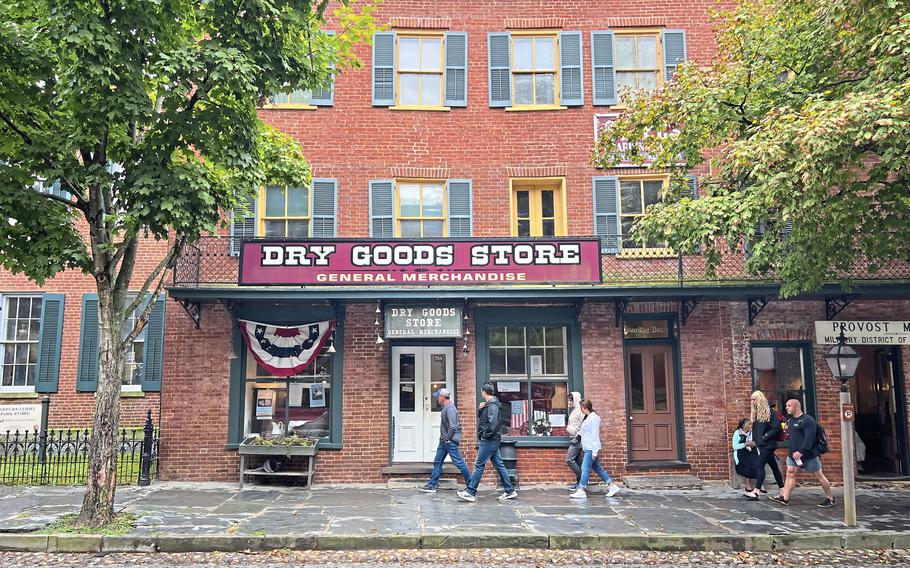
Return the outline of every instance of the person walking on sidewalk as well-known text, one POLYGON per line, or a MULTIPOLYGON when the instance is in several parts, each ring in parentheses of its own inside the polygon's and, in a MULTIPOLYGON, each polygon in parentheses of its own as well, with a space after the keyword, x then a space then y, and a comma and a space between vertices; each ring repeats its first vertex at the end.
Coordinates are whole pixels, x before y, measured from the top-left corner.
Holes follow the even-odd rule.
POLYGON ((733 452, 732 455, 736 473, 743 477, 744 481, 745 495, 751 499, 751 494, 753 490, 752 484, 756 476, 756 467, 758 458, 756 454, 755 445, 752 439, 752 422, 747 418, 741 418, 738 423, 737 429, 733 432, 732 445, 733 452))
POLYGON ((569 496, 574 499, 583 499, 587 497, 586 490, 591 469, 599 475, 607 487, 606 497, 612 497, 620 491, 619 486, 615 484, 606 470, 602 467, 597 458, 601 448, 600 435, 601 419, 594 410, 590 400, 586 399, 581 401, 580 405, 585 418, 580 429, 583 458, 579 483, 577 489, 569 496))
POLYGON ((581 442, 580 429, 585 417, 581 409, 581 396, 579 392, 573 390, 570 397, 569 404, 572 409, 566 427, 567 434, 570 438, 570 443, 567 451, 566 462, 575 475, 575 483, 569 487, 572 491, 576 490, 580 479, 581 471, 580 467, 583 457, 581 449, 581 442))
POLYGON ((502 413, 500 401, 494 396, 494 386, 490 383, 485 383, 482 388, 482 395, 484 402, 480 404, 477 417, 478 451, 474 466, 473 473, 465 489, 457 492, 457 496, 465 501, 474 502, 477 490, 484 472, 486 462, 491 461, 499 475, 505 492, 499 496, 499 500, 515 499, 518 495, 512 484, 500 454, 501 434, 500 417, 502 413))
POLYGON ((755 487, 752 491, 747 490, 745 496, 751 500, 758 500, 761 493, 767 493, 763 486, 766 474, 766 465, 769 466, 777 484, 779 494, 784 485, 783 477, 777 462, 775 453, 778 437, 781 431, 781 426, 776 414, 772 412, 768 400, 761 390, 756 390, 750 396, 752 428, 752 440, 758 452, 755 468, 756 472, 755 487))
POLYGON ((815 450, 817 423, 813 417, 803 412, 800 401, 793 399, 786 401, 786 410, 790 417, 787 422, 789 434, 790 449, 787 461, 787 472, 785 484, 779 495, 770 498, 781 505, 788 505, 793 490, 795 486, 797 473, 800 469, 808 473, 812 473, 819 482, 825 494, 825 499, 817 506, 825 508, 834 506, 834 500, 830 483, 821 471, 822 467, 820 460, 815 450))
POLYGON ((465 485, 469 483, 471 475, 458 447, 462 438, 462 430, 455 405, 451 400, 451 394, 447 388, 441 388, 433 394, 441 408, 440 429, 440 437, 435 457, 432 473, 425 485, 418 488, 422 491, 428 493, 436 493, 444 462, 446 456, 450 456, 453 463, 465 479, 465 485))

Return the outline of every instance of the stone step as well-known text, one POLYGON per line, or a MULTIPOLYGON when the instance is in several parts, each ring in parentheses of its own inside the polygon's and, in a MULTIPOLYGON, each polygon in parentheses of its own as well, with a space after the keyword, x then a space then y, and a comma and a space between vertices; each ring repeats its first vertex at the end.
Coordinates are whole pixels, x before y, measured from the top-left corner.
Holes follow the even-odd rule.
MULTIPOLYGON (((426 483, 429 475, 426 476, 421 478, 413 477, 414 478, 400 477, 390 478, 387 482, 388 489, 414 489, 426 483)), ((459 481, 453 478, 440 478, 438 486, 438 490, 455 490, 462 489, 464 485, 463 481, 459 481)))
POLYGON ((704 485, 703 481, 698 477, 690 475, 665 474, 667 475, 627 475, 623 476, 622 480, 625 485, 631 489, 647 489, 652 490, 669 489, 702 490, 704 485))
MULTIPOLYGON (((432 463, 415 462, 413 463, 401 463, 389 464, 380 468, 381 475, 395 476, 408 475, 415 476, 429 475, 432 471, 433 467, 432 463)), ((459 474, 457 469, 452 463, 444 463, 442 471, 443 475, 453 474, 459 474)))

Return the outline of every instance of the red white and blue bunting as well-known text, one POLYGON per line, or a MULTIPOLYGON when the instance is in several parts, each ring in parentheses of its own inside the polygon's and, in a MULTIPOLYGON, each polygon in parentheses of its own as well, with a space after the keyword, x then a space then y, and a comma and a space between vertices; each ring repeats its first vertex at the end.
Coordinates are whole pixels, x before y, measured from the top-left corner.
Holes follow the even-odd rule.
POLYGON ((289 327, 278 326, 245 320, 238 320, 242 335, 249 351, 261 366, 275 376, 284 377, 299 374, 311 364, 331 336, 335 326, 335 319, 289 327))

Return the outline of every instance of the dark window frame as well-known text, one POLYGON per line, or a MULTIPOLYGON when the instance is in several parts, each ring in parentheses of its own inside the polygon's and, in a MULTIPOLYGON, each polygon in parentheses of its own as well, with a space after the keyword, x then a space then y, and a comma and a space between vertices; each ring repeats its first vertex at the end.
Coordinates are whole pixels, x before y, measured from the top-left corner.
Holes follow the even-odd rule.
MULTIPOLYGON (((769 348, 802 349, 803 361, 802 360, 804 406, 803 411, 817 419, 817 403, 816 386, 814 370, 814 355, 812 343, 808 341, 750 341, 749 346, 751 382, 753 392, 757 387, 757 383, 754 362, 754 348, 769 348)), ((781 394, 785 392, 792 392, 792 389, 780 389, 779 380, 775 394, 779 401, 779 406, 775 409, 786 417, 786 410, 784 406, 787 400, 781 400, 781 394)))

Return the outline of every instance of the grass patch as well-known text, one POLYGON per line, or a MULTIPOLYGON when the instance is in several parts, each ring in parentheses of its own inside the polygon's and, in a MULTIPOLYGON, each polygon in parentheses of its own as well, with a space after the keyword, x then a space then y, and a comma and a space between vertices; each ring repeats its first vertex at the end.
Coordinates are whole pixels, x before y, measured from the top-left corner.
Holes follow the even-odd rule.
MULTIPOLYGON (((80 456, 78 461, 65 461, 65 457, 49 456, 46 464, 39 464, 36 455, 0 457, 0 485, 80 485, 85 483, 87 475, 87 457, 80 456)), ((140 466, 140 455, 132 456, 118 457, 117 464, 117 485, 135 485, 138 481, 140 466)))
POLYGON ((96 534, 112 536, 128 534, 131 529, 135 527, 136 523, 139 519, 139 515, 132 513, 122 512, 116 514, 114 520, 106 525, 99 527, 79 527, 75 524, 78 518, 78 514, 68 514, 61 517, 55 522, 45 529, 36 532, 36 534, 96 534))

